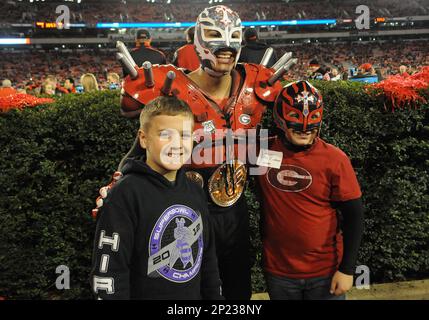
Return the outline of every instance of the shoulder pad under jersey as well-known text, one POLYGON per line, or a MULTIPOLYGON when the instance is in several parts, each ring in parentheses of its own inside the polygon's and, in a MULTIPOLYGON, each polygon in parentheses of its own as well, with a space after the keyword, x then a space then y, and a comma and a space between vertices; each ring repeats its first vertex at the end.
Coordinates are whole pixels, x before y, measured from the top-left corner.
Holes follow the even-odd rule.
POLYGON ((122 84, 121 99, 121 114, 127 117, 136 117, 140 114, 141 110, 147 103, 161 95, 172 95, 176 96, 180 99, 185 101, 190 105, 206 106, 208 103, 201 91, 192 83, 183 71, 173 65, 156 65, 152 65, 153 83, 152 87, 146 86, 145 81, 144 68, 137 68, 138 74, 137 78, 133 80, 129 75, 125 77, 122 84), (173 81, 170 92, 166 94, 162 92, 163 87, 169 71, 173 71, 175 74, 175 78, 173 81))
POLYGON ((262 66, 262 65, 250 63, 243 63, 243 67, 245 68, 246 76, 244 86, 248 87, 252 87, 257 97, 264 101, 269 102, 273 102, 282 88, 281 79, 277 81, 271 86, 266 81, 273 75, 275 71, 273 69, 262 66))

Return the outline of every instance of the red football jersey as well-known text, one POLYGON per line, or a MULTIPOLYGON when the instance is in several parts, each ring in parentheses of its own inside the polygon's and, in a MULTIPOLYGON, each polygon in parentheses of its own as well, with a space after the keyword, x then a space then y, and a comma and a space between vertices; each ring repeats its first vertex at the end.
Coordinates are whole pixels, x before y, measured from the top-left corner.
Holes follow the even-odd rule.
POLYGON ((331 201, 345 201, 359 198, 361 194, 358 182, 350 161, 346 154, 334 146, 318 138, 310 149, 303 152, 294 153, 286 149, 278 137, 270 149, 283 152, 281 169, 269 168, 266 174, 258 177, 262 194, 262 211, 264 215, 264 263, 266 271, 275 275, 293 278, 308 278, 331 275, 335 273, 342 258, 342 238, 339 234, 336 211, 331 205, 331 201))

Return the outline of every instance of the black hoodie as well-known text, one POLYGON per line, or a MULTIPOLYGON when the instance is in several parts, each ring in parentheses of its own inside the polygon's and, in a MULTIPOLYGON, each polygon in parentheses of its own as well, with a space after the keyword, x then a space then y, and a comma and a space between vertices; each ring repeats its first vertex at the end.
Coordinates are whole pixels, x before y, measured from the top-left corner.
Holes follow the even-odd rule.
POLYGON ((122 171, 124 175, 109 192, 98 215, 93 255, 93 266, 91 274, 91 285, 98 298, 105 299, 167 299, 171 300, 190 299, 221 299, 220 290, 220 281, 212 229, 210 224, 206 198, 202 189, 197 185, 187 179, 183 169, 178 171, 175 183, 168 181, 165 177, 151 169, 142 158, 127 159, 122 171))

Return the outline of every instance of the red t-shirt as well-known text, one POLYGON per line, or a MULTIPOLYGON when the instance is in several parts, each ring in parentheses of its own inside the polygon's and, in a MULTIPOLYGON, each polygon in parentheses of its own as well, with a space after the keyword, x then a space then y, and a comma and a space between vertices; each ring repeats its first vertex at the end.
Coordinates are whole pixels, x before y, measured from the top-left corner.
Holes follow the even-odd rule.
POLYGON ((264 216, 264 265, 266 271, 275 275, 293 278, 308 278, 331 275, 336 272, 342 257, 342 238, 338 230, 336 210, 331 207, 331 201, 345 201, 359 198, 361 194, 358 182, 350 161, 346 154, 334 146, 318 138, 310 149, 304 152, 294 153, 286 149, 278 137, 270 149, 283 152, 281 169, 269 168, 265 175, 258 176, 262 194, 262 208, 264 216))

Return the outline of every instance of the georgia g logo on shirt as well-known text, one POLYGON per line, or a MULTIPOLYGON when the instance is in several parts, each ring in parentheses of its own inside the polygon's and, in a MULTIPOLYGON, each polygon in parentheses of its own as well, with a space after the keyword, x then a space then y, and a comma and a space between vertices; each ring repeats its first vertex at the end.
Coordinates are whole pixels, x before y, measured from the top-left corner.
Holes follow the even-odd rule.
POLYGON ((201 267, 203 252, 203 225, 201 215, 196 212, 192 209, 183 205, 173 205, 166 209, 160 217, 154 227, 150 236, 149 247, 148 275, 152 277, 159 275, 172 282, 181 283, 187 282, 194 278, 198 273, 201 267))
POLYGON ((278 169, 274 168, 270 168, 266 174, 268 182, 274 187, 282 191, 289 192, 299 192, 304 190, 308 188, 312 183, 312 177, 310 173, 305 169, 301 167, 292 165, 284 164, 278 169))

